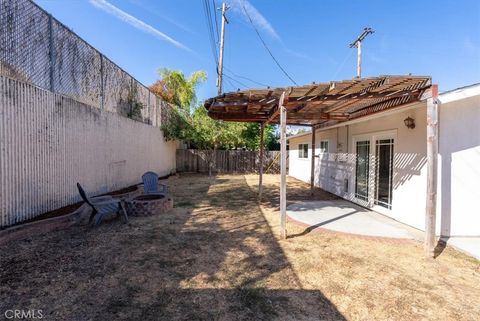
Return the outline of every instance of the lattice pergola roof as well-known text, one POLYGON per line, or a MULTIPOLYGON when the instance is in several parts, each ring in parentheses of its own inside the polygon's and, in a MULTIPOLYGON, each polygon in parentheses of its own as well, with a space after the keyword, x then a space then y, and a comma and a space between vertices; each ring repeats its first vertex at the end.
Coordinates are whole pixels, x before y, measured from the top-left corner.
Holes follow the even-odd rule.
POLYGON ((205 105, 210 117, 221 120, 247 122, 262 122, 279 123, 279 100, 282 93, 286 95, 283 104, 287 109, 287 123, 297 125, 315 125, 319 127, 323 127, 409 104, 421 100, 423 95, 431 86, 431 76, 384 76, 306 85, 296 87, 256 89, 226 93, 206 100, 205 105))

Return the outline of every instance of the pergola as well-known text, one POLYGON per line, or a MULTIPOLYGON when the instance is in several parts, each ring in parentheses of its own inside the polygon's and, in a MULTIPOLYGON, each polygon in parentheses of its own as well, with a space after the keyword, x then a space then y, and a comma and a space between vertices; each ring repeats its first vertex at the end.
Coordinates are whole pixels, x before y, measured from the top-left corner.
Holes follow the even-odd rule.
MULTIPOLYGON (((437 97, 438 93, 437 86, 432 84, 430 76, 407 76, 383 76, 331 82, 284 88, 275 88, 253 89, 227 93, 206 100, 205 106, 211 118, 225 121, 254 122, 261 123, 261 141, 259 177, 259 199, 262 194, 263 159, 264 151, 263 133, 265 124, 272 123, 280 124, 281 158, 280 207, 282 237, 286 238, 286 124, 312 126, 312 155, 314 154, 316 130, 393 109, 405 108, 417 102, 427 100, 427 196, 425 238, 425 251, 428 256, 432 256, 435 245, 435 232, 437 153, 438 147, 437 124, 438 114, 437 97)), ((311 192, 314 188, 314 157, 312 157, 311 169, 311 192)))

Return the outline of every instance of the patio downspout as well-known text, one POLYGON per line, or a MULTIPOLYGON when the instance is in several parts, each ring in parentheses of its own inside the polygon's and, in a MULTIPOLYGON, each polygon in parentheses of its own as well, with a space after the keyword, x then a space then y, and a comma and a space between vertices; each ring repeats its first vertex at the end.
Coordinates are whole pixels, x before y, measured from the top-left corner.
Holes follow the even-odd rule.
POLYGON ((259 181, 258 198, 260 202, 262 198, 263 186, 263 176, 264 156, 264 132, 265 124, 266 123, 262 122, 260 128, 260 141, 259 170, 259 181))
POLYGON ((280 218, 281 238, 285 240, 287 236, 286 227, 286 162, 287 158, 286 151, 286 129, 287 111, 285 105, 284 107, 285 92, 283 92, 280 97, 279 103, 280 119, 280 138, 281 148, 280 167, 281 171, 280 184, 280 218))
POLYGON ((316 157, 315 152, 316 128, 313 124, 312 126, 311 131, 312 132, 311 143, 311 168, 310 187, 310 193, 312 197, 314 194, 314 188, 315 160, 316 157))
POLYGON ((426 205, 424 249, 426 257, 434 258, 435 254, 436 228, 436 210, 437 188, 438 156, 438 85, 432 85, 431 90, 431 95, 427 99, 427 192, 426 205))

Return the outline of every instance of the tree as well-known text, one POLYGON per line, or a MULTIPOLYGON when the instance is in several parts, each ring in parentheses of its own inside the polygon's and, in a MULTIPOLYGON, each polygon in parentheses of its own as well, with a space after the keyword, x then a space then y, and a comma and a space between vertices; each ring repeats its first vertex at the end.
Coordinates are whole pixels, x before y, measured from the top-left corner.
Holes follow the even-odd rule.
POLYGON ((150 86, 150 90, 172 105, 165 120, 162 123, 161 128, 167 140, 180 140, 188 143, 192 134, 191 114, 197 104, 196 88, 207 79, 207 75, 205 71, 194 71, 187 79, 181 71, 174 70, 170 70, 166 68, 162 68, 157 71, 161 78, 150 86))
MULTIPOLYGON (((259 150, 260 146, 260 123, 246 123, 244 129, 242 132, 242 138, 244 143, 244 147, 249 150, 259 150)), ((279 150, 278 138, 276 135, 276 127, 269 124, 265 126, 264 133, 264 139, 265 145, 268 150, 279 150)))
MULTIPOLYGON (((206 73, 202 71, 196 71, 187 79, 181 71, 160 69, 159 74, 162 78, 149 87, 155 93, 160 96, 166 101, 173 105, 168 114, 162 121, 161 128, 167 140, 179 140, 185 142, 192 148, 202 150, 209 167, 209 176, 211 174, 216 149, 232 149, 245 148, 251 150, 258 150, 260 143, 260 125, 256 123, 242 123, 218 121, 209 117, 206 109, 202 105, 198 105, 196 94, 196 89, 206 78, 206 73)), ((265 127, 265 142, 268 147, 274 146, 277 140, 274 126, 269 125, 265 127)))
POLYGON ((162 78, 150 86, 150 90, 161 97, 166 101, 178 107, 186 113, 190 115, 197 104, 196 89, 200 84, 206 81, 207 75, 205 71, 194 71, 187 79, 181 71, 166 69, 168 68, 160 68, 157 73, 162 78))
POLYGON ((245 124, 232 122, 226 122, 215 120, 209 117, 207 111, 203 106, 199 106, 194 112, 192 118, 192 123, 189 140, 192 145, 203 152, 209 168, 209 176, 211 172, 214 161, 214 157, 216 149, 232 149, 240 147, 243 143, 241 135, 245 124))

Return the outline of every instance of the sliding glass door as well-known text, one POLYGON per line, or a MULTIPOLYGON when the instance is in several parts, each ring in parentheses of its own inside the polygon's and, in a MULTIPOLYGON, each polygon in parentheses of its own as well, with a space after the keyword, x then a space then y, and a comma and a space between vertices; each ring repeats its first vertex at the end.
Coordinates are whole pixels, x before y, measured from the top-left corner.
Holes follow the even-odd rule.
POLYGON ((392 194, 393 170, 394 138, 390 139, 382 139, 376 140, 376 149, 375 154, 376 166, 375 195, 375 204, 390 209, 392 205, 392 194))
POLYGON ((370 141, 368 140, 356 141, 356 154, 355 177, 355 196, 356 198, 364 201, 368 201, 369 193, 369 183, 370 151, 370 141))
POLYGON ((372 207, 381 212, 392 209, 393 189, 394 159, 394 149, 396 137, 396 131, 387 131, 375 133, 359 135, 353 137, 352 151, 355 155, 353 189, 353 197, 357 202, 363 206, 372 207))

